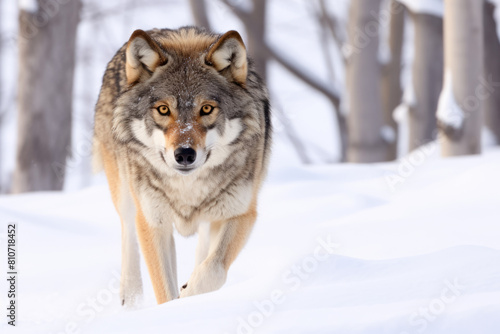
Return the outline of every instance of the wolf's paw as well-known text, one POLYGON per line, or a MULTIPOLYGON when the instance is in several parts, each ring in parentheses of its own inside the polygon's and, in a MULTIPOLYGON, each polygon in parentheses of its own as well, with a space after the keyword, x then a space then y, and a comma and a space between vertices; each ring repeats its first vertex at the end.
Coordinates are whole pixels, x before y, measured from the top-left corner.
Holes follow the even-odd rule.
POLYGON ((227 274, 225 269, 221 264, 217 264, 211 261, 204 261, 195 268, 188 282, 182 286, 180 293, 180 298, 186 297, 209 292, 217 290, 225 283, 227 274))
POLYGON ((120 299, 122 307, 133 309, 141 305, 143 295, 142 290, 142 285, 134 284, 130 284, 127 286, 122 284, 120 291, 120 299))
POLYGON ((130 309, 134 309, 140 306, 142 302, 143 298, 142 294, 125 294, 127 295, 122 295, 120 296, 121 304, 124 308, 130 309))

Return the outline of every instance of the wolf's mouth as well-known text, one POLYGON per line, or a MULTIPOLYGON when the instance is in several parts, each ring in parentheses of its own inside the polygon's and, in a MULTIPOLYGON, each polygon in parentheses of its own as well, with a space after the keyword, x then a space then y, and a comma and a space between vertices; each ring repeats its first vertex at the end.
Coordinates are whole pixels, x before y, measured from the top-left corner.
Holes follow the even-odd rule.
POLYGON ((175 167, 174 169, 179 173, 183 175, 187 175, 194 171, 196 169, 195 167, 189 168, 175 167))

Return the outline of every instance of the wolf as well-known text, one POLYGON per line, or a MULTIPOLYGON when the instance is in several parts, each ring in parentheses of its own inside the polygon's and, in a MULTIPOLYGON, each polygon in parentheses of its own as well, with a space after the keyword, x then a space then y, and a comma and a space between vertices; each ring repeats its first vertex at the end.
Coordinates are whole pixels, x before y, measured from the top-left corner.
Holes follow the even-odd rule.
POLYGON ((248 55, 240 34, 235 31, 217 34, 195 27, 184 27, 176 30, 164 29, 136 30, 107 65, 96 107, 93 143, 94 163, 97 169, 104 169, 115 208, 121 218, 122 232, 122 262, 120 292, 122 305, 134 305, 142 294, 139 247, 148 269, 158 305, 173 299, 218 290, 225 282, 229 268, 246 242, 256 220, 258 195, 267 172, 270 153, 272 128, 268 92, 248 55), (183 236, 199 235, 196 250, 195 267, 188 281, 179 292, 177 283, 176 256, 173 234, 174 228, 183 236))

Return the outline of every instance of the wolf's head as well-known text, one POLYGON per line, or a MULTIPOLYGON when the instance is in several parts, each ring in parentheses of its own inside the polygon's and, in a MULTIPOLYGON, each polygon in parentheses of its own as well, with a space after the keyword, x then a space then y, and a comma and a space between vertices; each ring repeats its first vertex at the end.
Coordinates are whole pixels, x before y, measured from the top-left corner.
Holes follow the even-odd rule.
POLYGON ((138 30, 133 33, 126 47, 126 77, 128 84, 127 90, 120 96, 113 114, 113 128, 115 139, 126 142, 133 141, 141 146, 145 156, 156 164, 183 174, 188 174, 205 165, 215 166, 223 162, 231 156, 230 144, 236 140, 244 129, 242 120, 253 108, 252 100, 245 88, 247 81, 248 65, 246 49, 240 35, 235 31, 230 31, 223 35, 216 35, 190 27, 177 30, 155 30, 148 32, 138 30))

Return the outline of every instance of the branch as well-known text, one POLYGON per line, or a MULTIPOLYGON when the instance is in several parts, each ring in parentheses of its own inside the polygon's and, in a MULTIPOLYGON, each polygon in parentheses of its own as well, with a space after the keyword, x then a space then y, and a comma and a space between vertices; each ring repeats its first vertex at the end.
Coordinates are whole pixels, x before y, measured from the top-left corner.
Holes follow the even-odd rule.
POLYGON ((320 9, 318 15, 320 16, 322 23, 327 27, 336 43, 339 50, 342 50, 342 47, 345 43, 345 36, 341 36, 340 31, 340 26, 337 20, 331 17, 328 12, 325 1, 323 0, 319 0, 320 9))
POLYGON ((262 44, 263 49, 268 55, 268 56, 276 61, 299 79, 301 80, 324 95, 335 105, 340 105, 340 94, 330 86, 314 78, 302 68, 298 64, 294 64, 284 56, 282 55, 276 50, 272 48, 264 41, 262 44))
POLYGON ((273 110, 276 110, 276 113, 274 113, 279 120, 283 126, 284 131, 286 136, 289 140, 296 152, 300 159, 302 163, 306 164, 310 164, 312 162, 306 152, 307 152, 303 143, 286 114, 282 110, 278 103, 278 99, 272 97, 273 103, 273 110))
POLYGON ((230 8, 235 15, 242 21, 243 21, 246 26, 249 22, 248 21, 250 17, 249 13, 247 11, 243 10, 240 8, 231 4, 228 0, 221 0, 222 2, 223 3, 230 8))
POLYGON ((149 6, 165 6, 169 2, 173 1, 157 0, 142 1, 140 4, 133 0, 132 0, 113 7, 105 9, 95 9, 99 7, 93 5, 92 3, 88 3, 84 4, 82 11, 81 17, 81 21, 90 21, 103 19, 109 16, 113 16, 123 14, 124 12, 133 10, 139 7, 143 8, 149 6))

